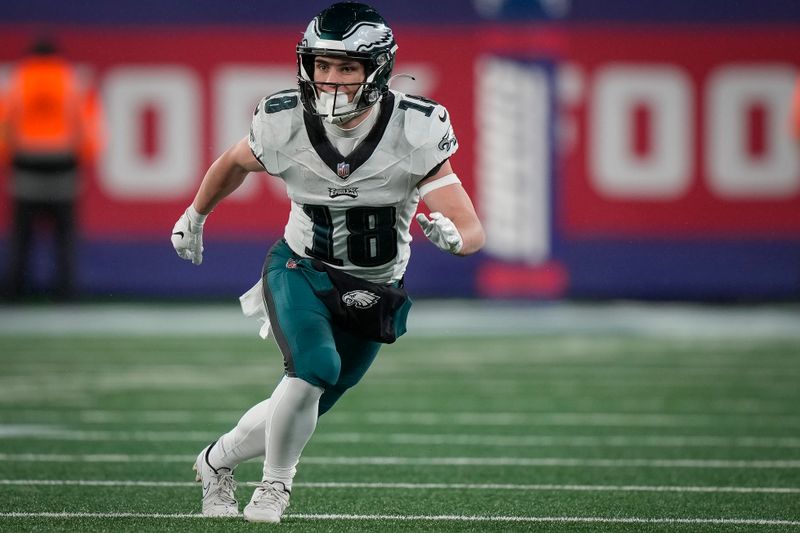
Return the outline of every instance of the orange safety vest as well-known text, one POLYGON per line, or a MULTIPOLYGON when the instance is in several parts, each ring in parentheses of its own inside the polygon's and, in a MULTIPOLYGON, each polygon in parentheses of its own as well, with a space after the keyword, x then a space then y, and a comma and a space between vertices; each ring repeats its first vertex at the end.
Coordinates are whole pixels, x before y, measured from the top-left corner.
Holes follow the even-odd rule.
POLYGON ((22 154, 28 155, 73 154, 84 161, 94 159, 99 146, 98 116, 99 108, 96 96, 90 92, 81 90, 74 69, 64 60, 56 56, 38 56, 23 60, 13 72, 3 108, 5 145, 9 155, 22 154))

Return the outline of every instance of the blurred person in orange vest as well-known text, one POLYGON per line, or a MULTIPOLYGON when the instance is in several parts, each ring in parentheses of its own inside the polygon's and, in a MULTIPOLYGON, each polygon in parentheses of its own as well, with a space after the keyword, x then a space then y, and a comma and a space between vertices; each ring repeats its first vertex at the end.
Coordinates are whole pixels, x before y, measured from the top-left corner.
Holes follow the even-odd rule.
POLYGON ((791 129, 794 140, 800 143, 800 77, 798 77, 796 84, 792 102, 793 106, 792 110, 791 129))
POLYGON ((0 106, 0 143, 11 170, 9 184, 13 213, 9 251, 9 264, 6 295, 12 301, 28 294, 32 288, 29 264, 33 243, 33 233, 41 222, 51 223, 55 235, 55 258, 52 293, 56 300, 69 300, 75 296, 75 251, 77 236, 76 203, 79 196, 81 169, 93 163, 99 148, 99 104, 95 93, 83 86, 74 66, 60 56, 53 41, 43 36, 34 42, 29 53, 13 69, 0 106))

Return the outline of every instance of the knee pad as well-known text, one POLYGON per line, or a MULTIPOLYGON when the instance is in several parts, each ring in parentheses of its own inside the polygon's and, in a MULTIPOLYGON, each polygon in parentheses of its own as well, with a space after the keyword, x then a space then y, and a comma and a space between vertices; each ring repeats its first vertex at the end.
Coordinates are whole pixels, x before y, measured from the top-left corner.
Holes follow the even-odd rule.
POLYGON ((283 378, 284 382, 280 384, 286 388, 283 398, 291 403, 295 409, 301 409, 317 404, 320 398, 324 392, 324 388, 313 384, 306 381, 301 378, 287 376, 283 378))

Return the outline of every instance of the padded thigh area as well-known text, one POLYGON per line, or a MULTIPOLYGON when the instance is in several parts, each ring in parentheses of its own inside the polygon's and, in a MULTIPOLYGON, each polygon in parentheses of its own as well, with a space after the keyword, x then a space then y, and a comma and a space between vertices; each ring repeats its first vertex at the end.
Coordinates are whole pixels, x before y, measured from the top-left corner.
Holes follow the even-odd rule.
POLYGON ((309 383, 327 389, 321 405, 321 412, 326 411, 349 388, 356 384, 364 375, 379 351, 381 344, 359 338, 344 331, 332 324, 330 312, 314 291, 314 284, 324 287, 329 281, 317 280, 314 276, 328 277, 326 273, 316 271, 308 272, 293 264, 295 256, 285 242, 280 241, 270 251, 264 271, 265 280, 264 287, 267 306, 274 335, 283 355, 287 375, 300 378, 309 383))
POLYGON ((265 289, 270 319, 274 333, 284 358, 285 367, 289 376, 298 377, 314 385, 325 387, 335 384, 338 379, 341 363, 333 333, 328 310, 316 296, 306 278, 299 270, 281 266, 281 259, 273 256, 275 266, 271 265, 267 267, 265 289))

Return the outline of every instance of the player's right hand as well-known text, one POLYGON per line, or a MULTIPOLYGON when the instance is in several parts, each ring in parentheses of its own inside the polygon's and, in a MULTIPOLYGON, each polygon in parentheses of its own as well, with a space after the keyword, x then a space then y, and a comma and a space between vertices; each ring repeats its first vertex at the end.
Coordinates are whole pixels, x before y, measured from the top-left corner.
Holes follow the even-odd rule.
POLYGON ((186 260, 190 260, 194 264, 199 266, 202 262, 203 247, 202 238, 203 225, 194 223, 190 219, 187 213, 183 213, 172 229, 171 242, 179 257, 186 260))

